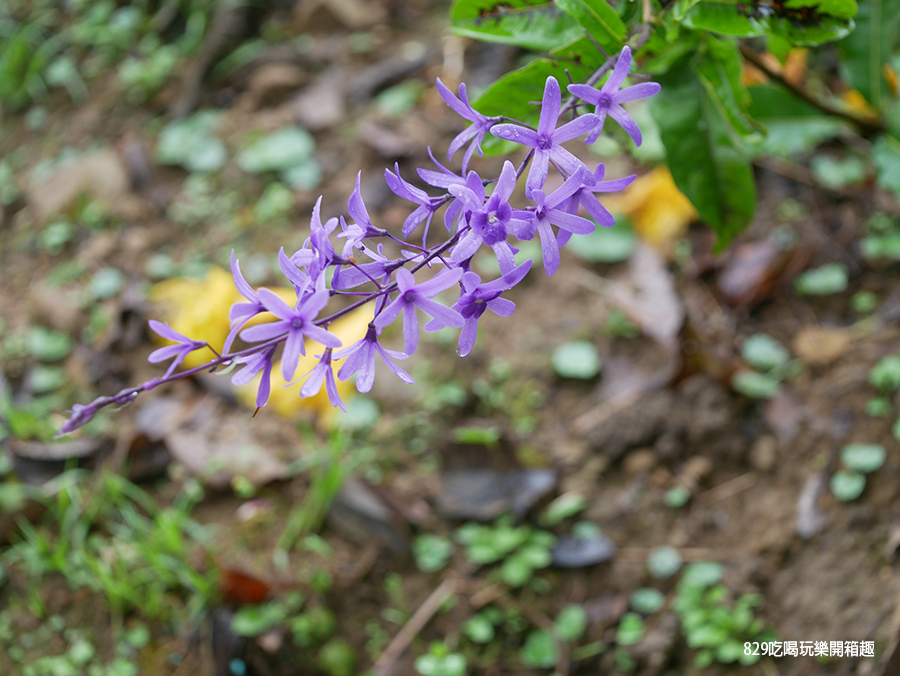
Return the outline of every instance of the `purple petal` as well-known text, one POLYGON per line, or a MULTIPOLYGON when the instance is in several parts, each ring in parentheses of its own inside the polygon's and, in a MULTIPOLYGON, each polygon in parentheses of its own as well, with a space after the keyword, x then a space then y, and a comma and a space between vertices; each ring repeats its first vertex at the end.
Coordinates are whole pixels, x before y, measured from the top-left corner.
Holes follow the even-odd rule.
POLYGON ((238 259, 236 259, 234 250, 231 251, 231 269, 235 285, 239 292, 249 301, 256 301, 257 297, 256 293, 244 278, 241 272, 238 259))
POLYGON ((269 289, 263 287, 259 289, 258 293, 261 301, 265 308, 280 319, 288 321, 298 317, 297 312, 277 295, 269 289))
POLYGON ((601 225, 607 227, 611 226, 616 222, 612 215, 596 198, 589 194, 586 194, 581 197, 580 203, 594 220, 601 225))
POLYGON ((351 195, 348 204, 348 212, 351 217, 357 224, 364 225, 370 223, 370 219, 366 208, 361 196, 360 187, 361 171, 357 173, 355 188, 351 195))
POLYGON ((148 324, 151 329, 160 336, 168 340, 180 343, 188 343, 193 342, 190 338, 176 331, 166 324, 163 323, 156 320, 149 320, 148 324))
POLYGON ((330 366, 321 360, 311 371, 306 381, 300 389, 300 397, 305 398, 313 396, 319 392, 324 381, 325 377, 326 371, 330 370, 330 366))
POLYGON ((561 93, 558 81, 553 76, 549 76, 546 81, 542 102, 541 112, 537 130, 537 136, 550 136, 556 128, 558 121, 559 113, 561 105, 561 93))
POLYGON ((545 271, 547 275, 552 275, 557 271, 560 261, 560 256, 556 240, 549 223, 542 218, 537 225, 537 230, 540 237, 545 271))
POLYGON ((633 140, 638 147, 642 142, 642 136, 638 125, 622 107, 615 105, 609 109, 609 116, 618 122, 621 126, 633 140))
POLYGON ((548 218, 551 223, 565 230, 578 234, 588 234, 594 231, 596 225, 589 220, 563 211, 558 209, 554 209, 548 214, 548 218))
POLYGON ((340 397, 336 384, 334 374, 332 369, 328 368, 325 373, 326 386, 326 390, 330 401, 333 406, 339 408, 346 413, 346 408, 340 397))
POLYGON ((526 182, 526 195, 530 195, 531 191, 538 190, 544 186, 548 175, 550 155, 547 151, 536 151, 532 160, 532 164, 526 182))
POLYGON ((571 94, 592 105, 598 105, 600 97, 600 91, 592 86, 579 84, 568 85, 568 90, 571 94))
POLYGON ((321 327, 309 324, 305 326, 302 331, 305 335, 314 340, 327 347, 334 348, 340 348, 342 344, 339 338, 332 333, 321 327))
MULTIPOLYGON (((183 344, 179 344, 177 345, 172 345, 156 349, 148 356, 147 360, 151 363, 158 363, 175 357, 182 353, 188 348, 183 344)), ((192 351, 188 349, 187 351, 192 351)))
POLYGON ((403 308, 403 323, 404 345, 404 351, 408 354, 413 354, 416 350, 419 338, 419 334, 418 321, 416 313, 415 306, 411 304, 405 304, 403 308))
POLYGON ((552 135, 554 143, 561 143, 575 138, 591 131, 597 126, 599 119, 597 115, 593 114, 584 114, 558 128, 552 135))
POLYGON ((515 168, 511 162, 507 160, 504 163, 502 170, 492 194, 492 197, 497 196, 502 202, 507 202, 514 191, 517 179, 515 168))
POLYGON ((613 92, 619 89, 627 76, 632 62, 631 51, 627 44, 622 50, 611 75, 603 86, 602 91, 609 93, 613 92))
POLYGON ((466 319, 459 338, 459 352, 460 356, 467 356, 471 351, 474 346, 477 335, 477 325, 478 319, 473 317, 466 319))
POLYGON ((297 330, 291 330, 286 338, 282 355, 282 373, 284 378, 288 383, 292 379, 298 365, 300 355, 305 355, 305 349, 303 333, 297 330))
MULTIPOLYGON (((389 355, 399 359, 398 353, 394 351, 384 349, 378 342, 375 346, 387 367, 402 380, 408 384, 413 384, 415 381, 407 372, 398 366, 390 359, 389 355)), ((404 359, 409 355, 403 355, 404 359)))
POLYGON ((513 124, 507 123, 493 126, 490 131, 494 136, 517 143, 535 148, 538 144, 538 136, 535 131, 513 124))
POLYGON ((461 239, 454 249, 451 255, 451 261, 455 263, 460 263, 472 257, 478 250, 482 243, 482 239, 477 234, 470 230, 461 239))
POLYGON ((380 313, 374 318, 373 323, 377 328, 382 329, 392 323, 396 318, 400 312, 407 303, 403 299, 402 293, 394 300, 380 313))
POLYGON ((417 295, 421 297, 430 298, 436 295, 442 291, 451 287, 459 281, 463 273, 463 269, 457 268, 455 269, 442 271, 430 279, 423 282, 415 287, 417 295))
POLYGON ((274 339, 285 334, 288 330, 288 324, 283 321, 276 321, 257 325, 243 330, 240 334, 241 339, 246 342, 262 342, 274 339))
POLYGON ((507 317, 511 315, 515 309, 515 303, 507 299, 498 297, 491 300, 486 303, 487 307, 498 316, 507 317))
POLYGON ((463 317, 457 312, 433 300, 427 299, 420 299, 415 303, 417 307, 444 324, 448 326, 459 327, 463 326, 463 317))
POLYGON ((468 142, 475 138, 479 132, 478 128, 474 123, 460 133, 452 140, 448 150, 448 160, 468 142))
POLYGON ((613 100, 617 103, 627 102, 646 98, 656 94, 660 91, 661 87, 658 83, 650 82, 644 82, 622 89, 613 96, 613 100))

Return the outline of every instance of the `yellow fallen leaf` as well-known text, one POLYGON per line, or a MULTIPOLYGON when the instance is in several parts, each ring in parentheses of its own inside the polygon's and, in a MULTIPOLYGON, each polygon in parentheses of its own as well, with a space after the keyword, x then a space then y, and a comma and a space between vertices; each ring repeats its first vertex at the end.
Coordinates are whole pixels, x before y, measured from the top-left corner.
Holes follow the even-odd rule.
MULTIPOLYGON (((317 342, 306 340, 306 356, 300 357, 293 384, 287 386, 282 374, 280 360, 274 364, 271 375, 271 391, 267 407, 287 418, 294 418, 303 411, 311 411, 317 414, 317 419, 320 426, 329 427, 336 410, 329 401, 324 384, 318 394, 308 398, 301 398, 299 392, 307 374, 318 362, 315 355, 324 353, 324 347, 317 342)), ((348 347, 365 336, 369 324, 373 317, 373 308, 368 305, 359 308, 331 324, 328 329, 340 339, 344 347, 348 347)), ((235 387, 238 400, 254 409, 261 374, 245 385, 235 387)), ((352 396, 356 389, 352 381, 341 381, 336 379, 338 393, 345 401, 352 396)), ((343 362, 338 362, 331 365, 335 375, 343 362)))
POLYGON ((841 96, 842 100, 849 112, 855 113, 861 117, 875 119, 879 117, 878 112, 872 107, 861 93, 854 89, 852 89, 844 92, 841 96))
POLYGON ((604 205, 612 212, 626 215, 632 223, 636 231, 642 238, 655 247, 661 249, 685 233, 690 222, 697 218, 698 214, 689 200, 678 190, 667 167, 660 166, 639 177, 624 192, 604 198, 604 205))
POLYGON ((898 94, 898 76, 896 71, 888 64, 884 62, 883 67, 883 76, 887 82, 893 96, 898 94))

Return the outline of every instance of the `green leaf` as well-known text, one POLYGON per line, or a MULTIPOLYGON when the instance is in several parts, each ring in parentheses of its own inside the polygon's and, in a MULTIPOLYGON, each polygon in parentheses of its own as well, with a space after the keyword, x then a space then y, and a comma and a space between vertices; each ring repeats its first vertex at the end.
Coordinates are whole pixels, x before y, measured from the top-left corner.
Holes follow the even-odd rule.
POLYGON ((538 51, 548 51, 582 35, 582 28, 574 18, 562 12, 551 0, 457 0, 450 9, 450 19, 455 33, 480 40, 514 45, 538 51))
POLYGON ((890 90, 884 76, 883 63, 889 59, 896 44, 900 25, 900 0, 868 0, 860 5, 855 21, 856 29, 837 44, 843 57, 838 62, 844 77, 856 89, 876 108, 880 108, 883 100, 890 90))
POLYGON ((830 263, 807 271, 798 277, 794 284, 794 288, 797 293, 803 295, 829 295, 845 291, 848 284, 848 271, 846 265, 839 263, 830 263))
POLYGON ((718 582, 721 578, 724 572, 724 566, 719 563, 711 561, 696 561, 689 564, 685 569, 680 583, 682 587, 710 587, 718 582))
POLYGON ((631 612, 626 612, 621 619, 617 631, 616 640, 619 645, 628 646, 635 645, 642 639, 645 632, 645 622, 638 614, 631 612))
POLYGON ((769 399, 777 395, 780 389, 780 380, 776 377, 770 374, 764 374, 747 369, 736 372, 732 378, 732 387, 738 392, 748 397, 755 399, 769 399))
POLYGON ((742 344, 741 353, 745 361, 753 367, 762 371, 770 371, 786 364, 790 358, 789 352, 776 340, 766 334, 755 334, 748 337, 742 344))
POLYGON ((767 133, 765 137, 753 145, 753 149, 762 154, 772 154, 789 159, 793 159, 816 148, 821 143, 851 131, 850 125, 845 121, 835 117, 826 116, 806 102, 791 94, 781 87, 774 85, 752 87, 748 89, 751 99, 749 114, 766 129, 767 133))
POLYGON ((52 362, 61 360, 69 354, 73 345, 71 337, 65 332, 52 330, 41 326, 33 326, 27 334, 27 348, 29 353, 38 360, 46 362, 52 362))
POLYGON ((852 501, 860 497, 865 488, 866 481, 865 476, 857 472, 841 470, 834 473, 831 478, 830 483, 830 487, 832 492, 839 501, 846 502, 852 501))
POLYGON ((893 136, 883 135, 875 141, 872 155, 877 171, 877 184, 893 192, 896 196, 900 196, 900 141, 893 136))
POLYGON ((469 619, 463 626, 463 633, 471 640, 476 643, 483 644, 490 643, 493 639, 495 635, 495 630, 492 622, 483 614, 479 613, 469 619))
POLYGON ((285 621, 285 611, 281 604, 273 602, 256 605, 246 605, 242 607, 234 614, 231 625, 231 630, 237 635, 250 637, 257 636, 285 621))
POLYGON ((552 356, 552 363, 554 371, 562 378, 589 380, 593 378, 600 372, 601 362, 596 349, 592 343, 585 341, 575 341, 565 343, 556 348, 552 356))
POLYGON ((873 472, 881 468, 885 461, 886 455, 885 448, 879 444, 870 444, 858 443, 845 445, 841 452, 841 459, 844 465, 848 468, 864 474, 873 472))
POLYGON ((647 566, 651 576, 657 579, 666 579, 678 572, 682 565, 682 559, 677 550, 670 546, 662 546, 653 550, 648 557, 647 562, 647 566))
POLYGON ((886 393, 900 389, 900 355, 895 354, 884 357, 870 370, 868 378, 869 382, 873 385, 881 392, 886 393))
POLYGON ((237 156, 236 160, 239 167, 249 173, 258 173, 267 171, 288 170, 303 164, 310 158, 315 147, 314 139, 304 130, 295 126, 288 126, 265 136, 252 143, 237 156))
POLYGON ((681 0, 673 7, 673 16, 688 28, 739 37, 775 36, 797 46, 813 46, 845 37, 852 31, 854 24, 852 18, 856 11, 856 3, 852 0, 807 0, 800 2, 795 0, 779 7, 769 4, 756 10, 752 5, 741 0, 681 0))
POLYGON ((555 666, 558 658, 558 654, 556 644, 554 638, 547 632, 542 630, 532 631, 527 638, 520 655, 522 662, 526 667, 535 668, 549 668, 555 666))
POLYGON ((625 25, 614 9, 604 0, 556 0, 556 5, 576 19, 581 26, 588 31, 595 40, 609 52, 618 52, 624 44, 627 31, 625 25))
POLYGON ((589 262, 613 263, 627 260, 635 250, 637 243, 637 238, 628 220, 620 219, 612 226, 608 227, 597 226, 591 234, 573 236, 566 246, 579 259, 589 262))
POLYGON ((739 50, 737 41, 718 39, 709 35, 705 42, 706 55, 697 64, 698 73, 704 79, 704 83, 714 91, 714 98, 731 124, 739 133, 746 135, 758 130, 758 125, 749 116, 747 111, 751 100, 750 95, 742 81, 743 59, 739 50))
POLYGON ((630 601, 630 605, 635 611, 649 615, 655 613, 661 609, 665 603, 665 597, 663 593, 656 589, 652 588, 642 588, 634 591, 631 596, 630 601))
POLYGON ((581 494, 569 492, 561 495, 550 503, 540 518, 541 525, 548 527, 554 526, 558 524, 562 521, 584 510, 588 504, 588 500, 581 494))
POLYGON ((204 111, 167 125, 160 134, 157 144, 155 157, 157 162, 162 164, 183 166, 190 171, 205 172, 216 171, 223 166, 227 158, 227 151, 224 144, 212 134, 218 122, 219 114, 214 111, 204 111))
POLYGON ((574 604, 569 604, 562 609, 556 618, 554 624, 554 633, 561 639, 571 641, 576 641, 583 635, 587 627, 588 622, 586 612, 582 606, 574 604))
POLYGON ((669 166, 676 185, 691 201, 703 218, 717 234, 717 247, 721 249, 749 223, 755 209, 756 191, 752 168, 743 150, 743 146, 725 113, 714 84, 699 72, 699 67, 710 68, 702 63, 712 57, 707 53, 695 58, 679 62, 665 75, 659 78, 663 90, 649 102, 667 152, 669 166))

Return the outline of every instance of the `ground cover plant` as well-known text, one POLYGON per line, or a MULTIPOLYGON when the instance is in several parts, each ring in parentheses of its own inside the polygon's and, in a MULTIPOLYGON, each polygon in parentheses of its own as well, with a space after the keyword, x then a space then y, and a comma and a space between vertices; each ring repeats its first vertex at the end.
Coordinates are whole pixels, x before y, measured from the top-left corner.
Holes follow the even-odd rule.
POLYGON ((0 9, 0 600, 0 671, 27 674, 270 674, 891 673, 898 636, 892 626, 896 529, 896 301, 898 8, 891 2, 816 1, 740 3, 576 0, 232 3, 138 2, 9 3, 0 9))

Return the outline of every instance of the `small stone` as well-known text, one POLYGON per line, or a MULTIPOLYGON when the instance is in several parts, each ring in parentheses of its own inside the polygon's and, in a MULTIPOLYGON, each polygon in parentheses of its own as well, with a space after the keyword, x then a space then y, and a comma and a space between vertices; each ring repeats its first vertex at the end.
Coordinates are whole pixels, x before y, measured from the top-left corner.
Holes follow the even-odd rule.
POLYGON ((278 629, 273 629, 259 636, 256 640, 258 645, 265 651, 270 654, 275 654, 280 650, 284 642, 284 635, 282 631, 278 629))
POLYGON ((606 561, 612 558, 617 549, 615 543, 602 534, 597 534, 589 538, 584 539, 570 536, 564 536, 559 538, 555 547, 552 552, 552 565, 562 568, 578 568, 590 566, 606 561))
POLYGON ((645 448, 631 452, 626 457, 623 464, 625 472, 630 475, 637 475, 651 470, 656 466, 657 462, 656 456, 653 450, 645 448))
POLYGON ((753 444, 750 450, 749 456, 750 464, 755 470, 766 473, 770 472, 775 466, 777 461, 778 441, 774 436, 766 434, 759 437, 753 444))

